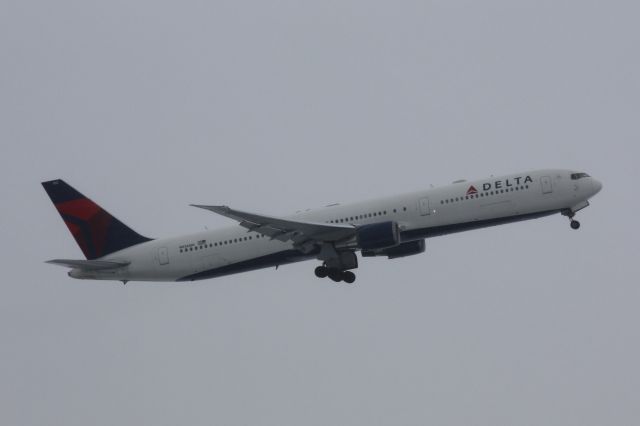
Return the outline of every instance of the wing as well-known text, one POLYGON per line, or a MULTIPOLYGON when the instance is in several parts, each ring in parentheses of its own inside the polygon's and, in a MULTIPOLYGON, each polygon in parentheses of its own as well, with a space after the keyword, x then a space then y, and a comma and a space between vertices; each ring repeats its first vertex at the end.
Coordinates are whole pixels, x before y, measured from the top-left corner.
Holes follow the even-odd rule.
POLYGON ((48 263, 72 268, 76 268, 84 270, 98 270, 113 269, 129 265, 131 262, 91 260, 83 260, 61 259, 55 259, 45 262, 48 263))
POLYGON ((343 240, 352 237, 356 234, 356 228, 350 225, 346 225, 319 223, 298 221, 256 214, 232 209, 227 206, 219 206, 197 205, 192 206, 208 210, 238 221, 240 225, 250 230, 284 242, 291 241, 296 247, 302 247, 311 243, 333 242, 343 240))

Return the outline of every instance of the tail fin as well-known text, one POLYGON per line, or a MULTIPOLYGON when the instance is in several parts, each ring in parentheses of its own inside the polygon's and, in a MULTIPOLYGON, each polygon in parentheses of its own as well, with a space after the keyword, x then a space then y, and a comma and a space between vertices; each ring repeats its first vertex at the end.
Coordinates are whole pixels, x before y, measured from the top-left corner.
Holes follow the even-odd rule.
POLYGON ((62 180, 59 179, 41 183, 79 246, 87 259, 92 260, 140 243, 151 240, 140 235, 125 225, 106 211, 62 180))

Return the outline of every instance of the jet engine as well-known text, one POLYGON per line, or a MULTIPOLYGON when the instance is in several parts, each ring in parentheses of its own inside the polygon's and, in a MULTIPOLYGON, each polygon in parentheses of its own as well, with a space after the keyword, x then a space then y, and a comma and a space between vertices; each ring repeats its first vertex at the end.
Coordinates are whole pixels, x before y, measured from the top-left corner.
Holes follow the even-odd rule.
POLYGON ((425 250, 425 239, 413 241, 400 244, 396 246, 377 250, 362 250, 360 254, 364 257, 386 256, 391 259, 413 255, 423 253, 425 250))
POLYGON ((400 243, 400 236, 397 222, 389 221, 390 222, 385 222, 363 225, 357 228, 357 244, 360 249, 365 250, 373 250, 382 249, 395 246, 400 243))

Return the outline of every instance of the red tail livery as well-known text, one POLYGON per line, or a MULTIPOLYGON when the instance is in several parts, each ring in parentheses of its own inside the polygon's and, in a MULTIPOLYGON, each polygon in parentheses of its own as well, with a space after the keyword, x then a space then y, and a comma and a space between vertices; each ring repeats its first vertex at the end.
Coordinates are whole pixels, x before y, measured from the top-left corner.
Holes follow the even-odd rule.
POLYGON ((142 236, 128 227, 91 200, 80 193, 61 179, 41 183, 79 246, 87 259, 92 260, 140 243, 151 240, 142 236))

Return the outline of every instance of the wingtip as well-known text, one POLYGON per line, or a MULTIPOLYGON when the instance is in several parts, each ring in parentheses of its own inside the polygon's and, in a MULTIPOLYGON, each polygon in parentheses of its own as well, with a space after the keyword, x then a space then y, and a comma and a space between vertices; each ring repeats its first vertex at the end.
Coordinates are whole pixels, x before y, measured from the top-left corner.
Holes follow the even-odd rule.
POLYGON ((223 210, 225 211, 229 209, 229 207, 228 206, 220 205, 204 205, 194 204, 190 204, 190 206, 203 209, 215 211, 223 210))

